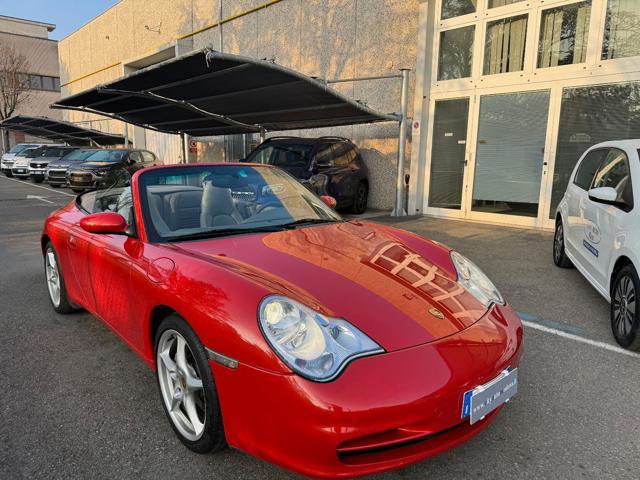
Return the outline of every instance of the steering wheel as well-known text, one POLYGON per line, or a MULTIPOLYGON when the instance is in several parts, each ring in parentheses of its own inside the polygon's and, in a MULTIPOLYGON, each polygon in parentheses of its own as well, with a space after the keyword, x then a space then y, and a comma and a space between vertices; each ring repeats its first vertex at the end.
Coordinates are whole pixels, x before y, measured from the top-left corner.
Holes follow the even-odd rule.
POLYGON ((264 204, 257 208, 255 213, 253 214, 256 215, 260 213, 264 210, 268 208, 278 208, 282 207, 281 203, 272 201, 264 204))

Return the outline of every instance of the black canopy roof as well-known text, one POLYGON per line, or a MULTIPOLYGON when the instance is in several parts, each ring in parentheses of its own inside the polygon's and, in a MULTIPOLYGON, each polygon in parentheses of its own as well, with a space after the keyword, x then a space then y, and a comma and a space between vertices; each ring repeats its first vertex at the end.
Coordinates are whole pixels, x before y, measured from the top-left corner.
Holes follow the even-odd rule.
POLYGON ((124 143, 124 137, 119 135, 110 134, 90 129, 83 128, 68 122, 61 121, 45 117, 32 117, 19 115, 4 120, 0 123, 0 127, 9 130, 18 131, 38 137, 60 142, 64 142, 70 145, 82 146, 95 144, 102 145, 119 145, 124 143))
POLYGON ((263 128, 270 131, 323 127, 394 120, 398 120, 397 116, 378 113, 359 103, 350 99, 331 89, 323 82, 267 61, 220 53, 207 48, 148 67, 115 81, 63 99, 53 104, 52 108, 73 109, 96 113, 137 125, 168 133, 186 133, 193 136, 202 136, 257 132, 263 128))

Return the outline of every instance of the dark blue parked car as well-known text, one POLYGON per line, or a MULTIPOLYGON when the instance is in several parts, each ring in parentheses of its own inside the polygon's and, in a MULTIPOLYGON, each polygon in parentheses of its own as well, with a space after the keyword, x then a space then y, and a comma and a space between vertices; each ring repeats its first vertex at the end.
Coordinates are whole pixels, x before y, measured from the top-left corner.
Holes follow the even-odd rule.
POLYGON ((335 198, 339 209, 349 209, 352 213, 361 214, 366 210, 369 187, 368 172, 357 147, 348 139, 340 137, 302 138, 297 137, 271 137, 260 145, 243 161, 248 162, 274 165, 286 170, 319 195, 329 195, 335 198))

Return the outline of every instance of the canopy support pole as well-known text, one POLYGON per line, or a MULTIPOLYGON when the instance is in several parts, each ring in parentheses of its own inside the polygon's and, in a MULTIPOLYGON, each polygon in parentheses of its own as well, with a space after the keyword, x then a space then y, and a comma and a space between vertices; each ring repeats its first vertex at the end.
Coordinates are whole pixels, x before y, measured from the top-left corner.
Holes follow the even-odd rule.
POLYGON ((128 128, 128 124, 123 122, 123 127, 124 144, 125 148, 129 148, 129 141, 128 128))
POLYGON ((181 139, 181 143, 183 160, 182 163, 186 164, 189 163, 188 160, 188 141, 187 134, 185 133, 181 133, 180 135, 181 139))
POLYGON ((398 153, 395 206, 391 214, 392 217, 400 217, 407 216, 406 208, 404 204, 405 196, 405 181, 404 177, 405 173, 406 148, 407 134, 408 110, 409 69, 401 69, 402 78, 401 97, 401 117, 399 123, 399 138, 398 153))
POLYGON ((261 128, 259 134, 259 138, 260 144, 264 143, 266 139, 266 130, 263 128, 261 128))

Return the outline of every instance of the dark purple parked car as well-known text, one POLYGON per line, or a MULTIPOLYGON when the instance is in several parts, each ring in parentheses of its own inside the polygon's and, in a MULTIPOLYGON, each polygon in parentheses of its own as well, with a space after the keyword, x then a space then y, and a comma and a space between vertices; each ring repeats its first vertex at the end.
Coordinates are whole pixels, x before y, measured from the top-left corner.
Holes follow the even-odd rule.
POLYGON ((330 195, 336 199, 338 208, 350 209, 352 213, 360 214, 366 210, 369 187, 368 172, 357 147, 348 139, 340 137, 302 138, 297 137, 271 137, 260 145, 243 161, 248 162, 274 165, 286 170, 319 195, 330 195))

